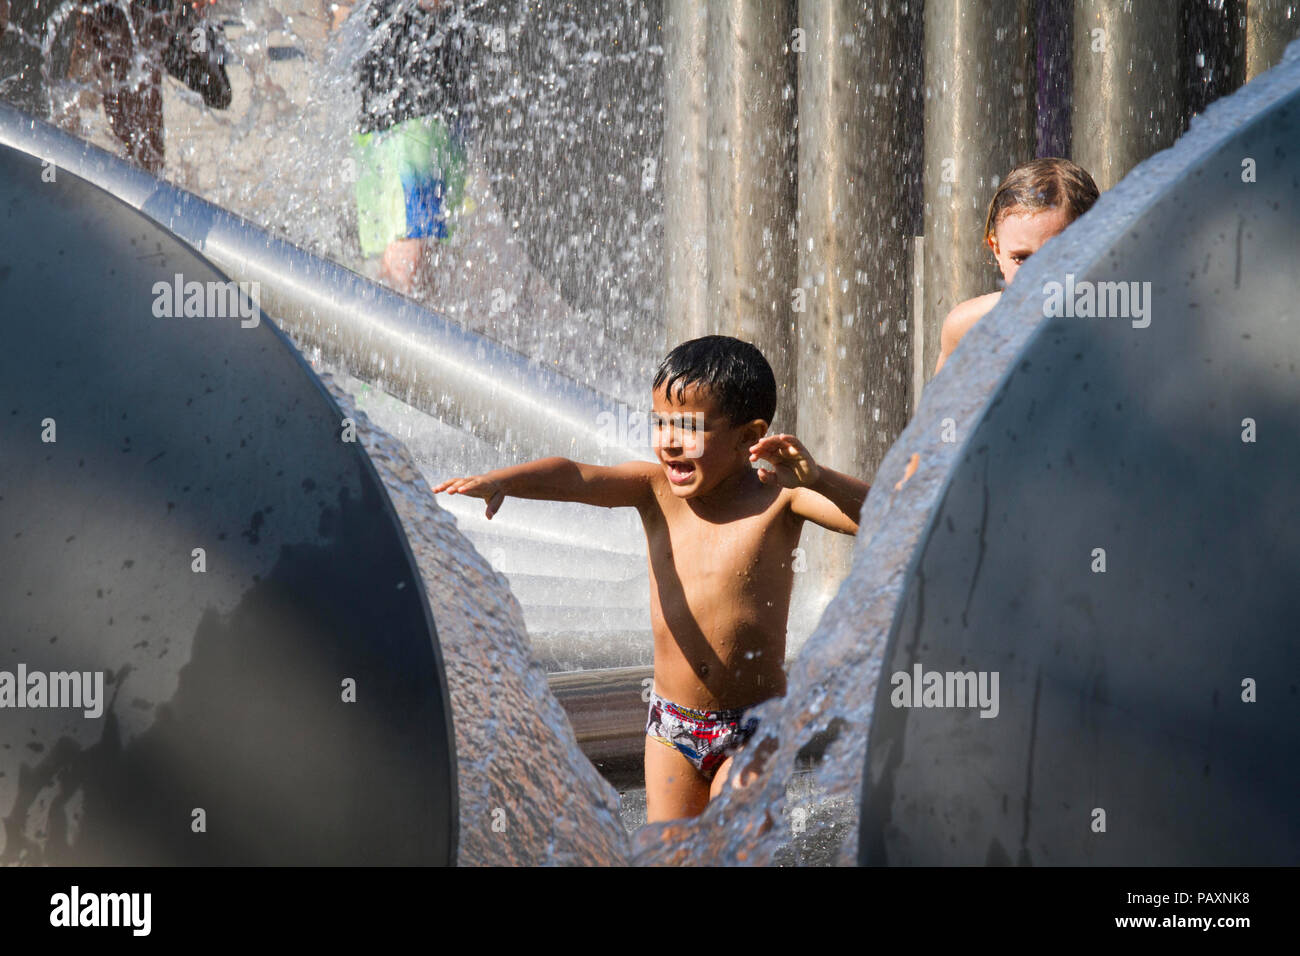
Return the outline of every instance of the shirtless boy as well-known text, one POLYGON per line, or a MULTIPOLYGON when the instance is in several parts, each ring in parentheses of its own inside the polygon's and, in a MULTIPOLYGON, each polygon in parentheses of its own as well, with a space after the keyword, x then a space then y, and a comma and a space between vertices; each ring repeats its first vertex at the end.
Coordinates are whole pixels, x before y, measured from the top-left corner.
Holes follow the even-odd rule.
MULTIPOLYGON (((1040 158, 1016 166, 1000 184, 990 203, 985 223, 984 240, 993 253, 1005 283, 1009 286, 1022 263, 1092 206, 1099 194, 1092 176, 1068 159, 1040 158)), ((956 306, 944 320, 941 331, 941 353, 935 369, 936 375, 968 330, 995 306, 1002 293, 995 292, 967 300, 956 306)))
POLYGON ((755 733, 757 723, 747 712, 761 702, 786 693, 784 665, 788 611, 793 582, 792 557, 806 520, 843 534, 856 534, 868 484, 819 465, 793 434, 766 435, 776 409, 776 382, 768 362, 756 347, 728 336, 708 336, 681 344, 666 357, 654 378, 652 426, 657 464, 637 460, 606 468, 553 456, 473 477, 449 479, 432 490, 485 498, 490 519, 508 496, 578 502, 605 507, 636 507, 647 538, 654 647, 654 685, 649 708, 645 749, 647 819, 651 822, 698 815, 726 784, 735 751, 755 733), (774 464, 774 470, 754 470, 759 459, 774 464))

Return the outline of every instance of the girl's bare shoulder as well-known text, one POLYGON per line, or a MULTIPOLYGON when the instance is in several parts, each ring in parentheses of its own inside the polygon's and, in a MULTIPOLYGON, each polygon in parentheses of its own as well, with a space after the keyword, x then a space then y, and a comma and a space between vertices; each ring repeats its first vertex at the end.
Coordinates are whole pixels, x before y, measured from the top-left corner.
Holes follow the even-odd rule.
POLYGON ((952 321, 958 325, 963 325, 967 328, 993 308, 1001 298, 1002 292, 994 292, 966 300, 952 309, 945 321, 945 325, 952 321))

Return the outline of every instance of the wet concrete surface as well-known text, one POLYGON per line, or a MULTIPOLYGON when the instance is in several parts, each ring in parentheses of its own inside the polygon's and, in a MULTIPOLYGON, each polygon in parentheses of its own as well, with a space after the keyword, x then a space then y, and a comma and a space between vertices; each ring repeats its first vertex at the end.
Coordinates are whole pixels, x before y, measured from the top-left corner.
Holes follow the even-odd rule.
MULTIPOLYGON (((826 798, 817 785, 811 770, 796 771, 787 784, 787 805, 800 808, 785 818, 783 824, 790 832, 790 841, 775 856, 772 863, 779 866, 837 866, 841 847, 858 812, 851 798, 826 798)), ((630 836, 646 825, 646 796, 644 787, 628 787, 619 790, 621 822, 630 836)))

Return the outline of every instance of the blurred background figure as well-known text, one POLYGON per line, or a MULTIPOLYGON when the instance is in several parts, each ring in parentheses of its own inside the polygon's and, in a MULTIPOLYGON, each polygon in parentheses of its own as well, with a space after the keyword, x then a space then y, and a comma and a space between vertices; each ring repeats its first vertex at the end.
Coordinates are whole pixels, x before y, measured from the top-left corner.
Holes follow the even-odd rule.
POLYGON ((33 115, 44 118, 48 115, 48 103, 42 81, 40 39, 43 35, 47 21, 55 6, 49 0, 0 0, 0 100, 16 106, 33 115))
MULTIPOLYGON (((431 244, 451 239, 455 217, 465 202, 467 113, 473 92, 473 73, 470 62, 475 30, 458 4, 447 0, 373 0, 364 11, 369 31, 366 46, 356 68, 361 100, 353 153, 357 171, 355 193, 361 251, 370 261, 379 256, 379 278, 404 294, 420 296, 428 290, 431 244)), ((341 25, 352 9, 345 4, 327 5, 335 26, 341 25)))
POLYGON ((76 16, 67 78, 85 87, 72 106, 59 117, 61 124, 76 129, 80 123, 75 114, 100 99, 114 136, 122 143, 130 160, 157 176, 164 165, 164 126, 161 87, 162 68, 200 95, 207 106, 223 110, 231 104, 231 88, 225 68, 225 46, 219 24, 209 21, 206 14, 212 2, 178 2, 174 0, 133 0, 120 4, 104 4, 76 16), (130 23, 123 9, 130 10, 130 23))

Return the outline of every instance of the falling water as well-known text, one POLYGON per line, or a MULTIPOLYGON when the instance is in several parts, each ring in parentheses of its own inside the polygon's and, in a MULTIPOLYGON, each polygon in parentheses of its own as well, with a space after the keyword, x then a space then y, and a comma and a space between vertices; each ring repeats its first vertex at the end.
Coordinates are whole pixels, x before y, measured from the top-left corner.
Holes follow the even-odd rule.
MULTIPOLYGON (((457 218, 453 241, 437 245, 433 282, 413 294, 422 304, 636 408, 646 404, 646 383, 665 346, 657 325, 660 204, 642 161, 659 150, 658 51, 649 8, 611 4, 563 13, 517 2, 467 7, 481 89, 470 111, 470 204, 457 218)), ((371 385, 347 379, 359 403, 415 449, 421 476, 402 446, 367 426, 360 429, 402 515, 425 577, 447 662, 461 767, 461 863, 624 862, 628 857, 615 794, 581 754, 532 654, 553 669, 649 663, 648 596, 641 534, 632 514, 591 515, 575 544, 572 513, 550 503, 521 502, 486 530, 481 516, 458 509, 477 551, 428 493, 428 481, 503 465, 502 451, 388 397, 382 380, 371 385), (532 646, 517 602, 498 573, 505 569, 523 586, 540 569, 548 582, 528 609, 532 646), (556 567, 577 580, 559 582, 569 608, 535 608, 556 595, 556 567), (610 605, 610 572, 630 594, 610 605)), ((360 105, 354 66, 367 39, 367 7, 363 2, 339 31, 330 31, 315 0, 251 0, 216 4, 209 19, 221 25, 233 101, 227 111, 205 107, 201 96, 166 74, 162 78, 165 148, 163 178, 315 253, 375 278, 375 264, 364 261, 357 241, 352 140, 360 105)), ((67 75, 77 17, 111 6, 127 17, 130 0, 35 2, 14 14, 0 52, 0 95, 111 152, 124 153, 100 106, 103 79, 67 75)), ((138 46, 121 86, 130 89, 147 77, 153 65, 138 46)), ((354 399, 335 391, 346 409, 354 399)))
MULTIPOLYGON (((475 0, 460 15, 478 90, 462 105, 470 147, 467 208, 455 215, 451 240, 434 244, 430 279, 411 292, 423 305, 638 410, 648 406, 648 381, 666 346, 659 317, 662 196, 655 167, 662 135, 662 62, 656 4, 586 3, 555 8, 506 0, 488 3, 475 0)), ((353 143, 361 102, 356 65, 370 39, 369 4, 363 0, 336 31, 317 0, 222 0, 208 16, 222 26, 233 104, 226 110, 207 108, 199 95, 166 74, 162 79, 166 159, 163 177, 319 255, 377 279, 378 261, 363 259, 357 236, 353 143)), ((571 507, 516 501, 490 526, 464 501, 448 504, 497 567, 520 577, 560 566, 575 569, 567 604, 521 594, 540 651, 554 669, 649 662, 645 553, 634 515, 589 515, 577 536, 571 507), (508 547, 499 539, 502 530, 517 537, 508 547)), ((6 38, 37 65, 6 81, 13 90, 27 83, 24 104, 110 151, 122 152, 97 104, 97 86, 64 76, 77 14, 107 6, 125 10, 130 0, 34 0, 35 5, 6 38)), ((414 451, 431 480, 513 464, 499 449, 388 398, 382 378, 359 397, 379 422, 419 445, 414 451)), ((126 86, 144 76, 149 65, 138 49, 126 86)))
MULTIPOLYGON (((660 318, 664 178, 674 172, 658 168, 663 138, 663 58, 660 3, 597 2, 549 6, 504 0, 467 5, 465 15, 478 42, 475 59, 479 92, 469 110, 472 209, 460 215, 453 240, 437 246, 432 282, 416 291, 423 304, 637 408, 644 407, 652 371, 669 344, 660 318)), ((576 752, 570 733, 551 735, 558 709, 524 659, 518 604, 499 588, 503 569, 521 582, 540 566, 575 568, 587 588, 565 592, 569 604, 608 601, 612 586, 595 572, 630 561, 621 606, 605 608, 602 637, 585 646, 571 637, 581 621, 529 622, 534 654, 555 668, 649 662, 643 544, 634 514, 583 516, 582 551, 572 536, 573 506, 511 501, 489 529, 476 508, 427 500, 401 447, 377 431, 365 433, 424 568, 447 659, 462 767, 462 862, 617 861, 626 851, 608 831, 608 795, 576 752), (494 810, 524 793, 534 809, 504 838, 482 828, 494 810), (545 780, 534 779, 513 752, 497 745, 504 735, 549 755, 533 765, 572 768, 545 780), (531 715, 530 694, 540 710, 506 729, 483 719, 506 703, 518 715, 531 715), (556 808, 556 780, 576 774, 578 796, 568 808, 556 808), (451 509, 478 551, 460 537, 439 504, 451 509), (588 839, 578 839, 583 814, 595 820, 588 839), (565 641, 538 641, 548 622, 565 641), (514 520, 518 538, 491 538, 514 520)), ((357 239, 351 140, 361 103, 353 68, 368 38, 367 7, 362 5, 334 32, 314 0, 234 0, 217 4, 211 16, 223 23, 233 101, 229 111, 212 110, 182 84, 164 77, 165 178, 313 252, 375 278, 375 264, 363 261, 357 239)), ((834 854, 848 822, 870 701, 857 682, 883 649, 861 639, 862 616, 856 604, 823 621, 814 662, 805 655, 791 666, 791 701, 769 701, 758 713, 783 733, 762 783, 745 793, 743 807, 765 802, 772 829, 756 843, 753 822, 713 841, 692 840, 697 859, 721 858, 734 841, 755 847, 749 861, 824 861, 834 854), (836 733, 822 776, 814 781, 797 751, 819 727, 836 733), (840 667, 853 680, 831 680, 840 667)), ((407 444, 426 480, 499 466, 500 452, 383 395, 384 381, 366 385, 341 377, 376 422, 407 444)), ((95 90, 61 77, 60 56, 75 12, 127 0, 61 1, 38 30, 24 35, 40 52, 44 111, 98 145, 121 152, 92 100, 95 90)), ((683 851, 650 826, 640 838, 643 860, 683 851)), ((791 621, 795 639, 812 630, 815 614, 791 621)), ((132 83, 147 66, 138 54, 132 83)), ((726 803, 710 813, 737 813, 726 803)))
MULTIPOLYGON (((661 314, 664 207, 664 58, 661 3, 608 0, 559 4, 474 0, 461 13, 473 37, 477 96, 468 104, 470 199, 451 240, 436 247, 431 279, 413 293, 427 307, 639 409, 655 365, 668 346, 661 314)), ((464 862, 618 861, 627 854, 613 823, 609 791, 579 756, 571 735, 536 731, 555 724, 559 711, 527 654, 519 603, 502 585, 502 569, 522 579, 546 564, 589 572, 628 561, 625 620, 605 620, 606 643, 576 654, 555 644, 532 652, 556 668, 645 661, 608 655, 648 651, 643 546, 633 515, 584 517, 580 535, 573 532, 574 507, 512 501, 488 529, 477 508, 431 501, 419 481, 501 465, 501 451, 383 395, 384 381, 368 386, 340 377, 378 424, 409 445, 410 452, 378 429, 364 431, 430 582, 449 574, 452 586, 429 590, 446 648, 468 793, 462 788, 464 862), (541 779, 498 742, 513 734, 542 749, 582 795, 566 809, 556 779, 541 779), (491 815, 503 802, 535 805, 509 837, 492 836, 491 815), (475 718, 499 709, 501 700, 536 719, 532 732, 475 718), (594 547, 575 563, 580 538, 594 547), (461 537, 444 504, 479 550, 461 537)), ((855 851, 855 815, 875 687, 905 568, 945 470, 939 458, 926 459, 904 492, 894 492, 904 452, 894 448, 863 511, 852 572, 790 669, 790 693, 756 710, 765 727, 743 758, 763 772, 755 784, 712 804, 701 821, 644 827, 635 838, 639 862, 850 862, 855 851), (806 771, 816 739, 826 751, 815 772, 806 771)), ((361 103, 353 69, 369 34, 365 2, 335 31, 317 0, 221 0, 210 15, 223 25, 234 103, 218 112, 177 81, 165 77, 166 179, 318 254, 375 278, 378 266, 363 259, 357 238, 352 140, 361 103)), ((949 94, 947 83, 916 84, 922 34, 915 4, 866 4, 866 17, 910 17, 915 28, 882 66, 898 81, 874 89, 871 112, 892 101, 907 103, 898 141, 875 160, 896 169, 903 200, 889 226, 907 241, 927 233, 926 258, 939 256, 945 225, 929 218, 950 202, 953 221, 980 217, 988 192, 1012 162, 1069 144, 1070 5, 1038 0, 1037 123, 1020 116, 1002 139, 1010 154, 972 159, 977 130, 950 123, 961 162, 971 162, 980 190, 955 191, 928 167, 955 161, 944 152, 920 161, 920 120, 949 94)), ((119 153, 88 82, 65 76, 74 15, 107 6, 127 10, 128 0, 18 1, 1 49, 0 96, 119 153)), ((1240 80, 1221 67, 1223 30, 1208 20, 1184 45, 1195 70, 1167 68, 1168 99, 1183 95, 1193 111, 1240 80)), ((1034 30, 1023 16, 998 26, 962 20, 969 36, 988 34, 1019 58, 994 75, 1023 99, 1032 86, 1034 30)), ((922 325, 923 309, 953 304, 935 291, 963 268, 993 290, 995 280, 973 227, 956 263, 933 258, 928 300, 905 308, 894 332, 922 325)), ((937 344, 892 336, 883 365, 896 377, 913 366, 913 346, 931 368, 937 344)), ((1142 156, 1173 141, 1185 117, 1172 111, 1147 130, 1102 129, 1117 138, 1153 135, 1142 156)), ((1010 122, 998 97, 985 96, 963 120, 987 127, 1010 122)), ((882 274, 907 275, 923 255, 892 249, 882 274)), ((885 334, 890 322, 878 301, 861 311, 885 334)), ((881 397, 860 391, 856 401, 881 422, 881 397)), ((137 83, 150 66, 138 52, 126 83, 137 83)), ((936 0, 923 8, 937 23, 949 6, 936 0)), ((967 59, 958 64, 981 76, 986 64, 967 59)), ((1079 150, 1099 139, 1075 132, 1079 150)), ((1008 15, 981 4, 990 21, 1008 15)))
MULTIPOLYGON (((647 379, 665 346, 657 327, 662 206, 651 169, 662 139, 661 52, 654 4, 587 3, 547 9, 547 5, 475 0, 461 14, 478 92, 461 110, 467 117, 470 171, 466 209, 456 217, 452 241, 436 244, 431 281, 414 292, 423 304, 625 402, 644 405, 647 379)), ((208 19, 222 24, 234 103, 225 111, 205 107, 200 96, 166 74, 163 80, 166 159, 163 177, 307 249, 375 278, 378 264, 364 261, 357 242, 352 141, 361 105, 355 66, 368 40, 367 0, 335 31, 318 0, 228 0, 213 6, 208 19)), ((6 38, 9 60, 26 66, 2 78, 4 98, 45 115, 97 145, 122 153, 97 105, 99 88, 87 79, 65 76, 77 14, 108 6, 125 11, 132 0, 34 0, 23 16, 16 12, 6 38)), ((135 86, 151 66, 138 47, 124 86, 135 86)))

